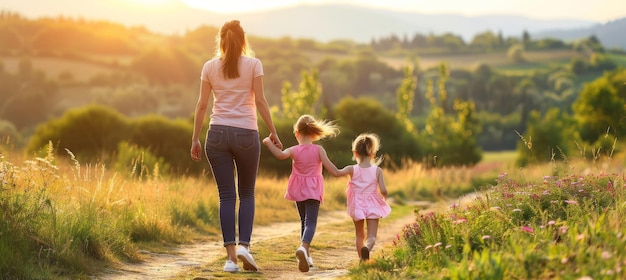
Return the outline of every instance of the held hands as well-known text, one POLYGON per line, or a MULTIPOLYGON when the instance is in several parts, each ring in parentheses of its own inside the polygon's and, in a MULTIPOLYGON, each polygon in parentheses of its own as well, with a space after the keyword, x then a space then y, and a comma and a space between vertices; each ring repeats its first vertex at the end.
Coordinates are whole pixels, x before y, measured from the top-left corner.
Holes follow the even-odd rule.
POLYGON ((269 144, 272 144, 282 150, 283 146, 278 136, 278 135, 272 133, 271 132, 269 136, 264 138, 262 142, 263 142, 263 144, 269 147, 269 144))

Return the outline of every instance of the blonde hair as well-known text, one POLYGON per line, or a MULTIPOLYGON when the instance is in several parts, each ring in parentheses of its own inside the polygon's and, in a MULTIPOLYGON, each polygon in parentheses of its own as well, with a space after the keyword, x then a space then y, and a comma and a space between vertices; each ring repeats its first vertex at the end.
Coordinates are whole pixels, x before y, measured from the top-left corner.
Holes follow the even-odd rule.
POLYGON ((311 137, 314 141, 326 138, 332 138, 338 135, 340 132, 337 126, 333 122, 324 120, 316 120, 313 116, 309 115, 301 115, 292 128, 294 128, 294 133, 297 132, 304 136, 311 137))
POLYGON ((228 79, 239 78, 238 64, 240 55, 244 55, 251 56, 251 50, 248 44, 245 33, 238 20, 232 20, 225 23, 221 28, 216 39, 216 57, 219 57, 222 61, 222 69, 224 77, 228 79))
POLYGON ((355 138, 352 143, 352 150, 357 157, 354 159, 359 163, 361 159, 369 157, 373 161, 375 165, 379 165, 382 161, 382 157, 376 158, 376 154, 379 150, 381 146, 380 138, 377 134, 373 133, 362 133, 355 138))

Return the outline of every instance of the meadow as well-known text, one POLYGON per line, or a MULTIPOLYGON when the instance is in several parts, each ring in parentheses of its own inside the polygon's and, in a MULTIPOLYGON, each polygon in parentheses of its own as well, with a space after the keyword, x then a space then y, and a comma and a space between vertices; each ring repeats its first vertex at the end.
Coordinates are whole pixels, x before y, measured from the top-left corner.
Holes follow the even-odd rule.
MULTIPOLYGON (((428 169, 417 163, 407 163, 399 170, 385 173, 390 192, 390 202, 399 207, 417 201, 440 201, 457 198, 469 193, 479 193, 478 198, 467 207, 455 207, 439 212, 417 212, 414 223, 407 224, 383 255, 363 264, 355 264, 347 277, 357 279, 576 279, 583 277, 603 279, 619 279, 626 276, 622 267, 626 264, 626 237, 623 232, 625 211, 623 166, 624 158, 616 156, 586 160, 562 158, 548 163, 519 168, 514 165, 515 152, 485 153, 484 161, 473 167, 428 169)), ((33 278, 62 279, 92 275, 116 263, 133 263, 143 261, 139 250, 167 251, 179 245, 197 243, 220 235, 217 215, 218 199, 211 176, 171 178, 159 174, 158 168, 146 170, 139 157, 132 165, 118 171, 97 163, 82 163, 73 158, 55 157, 52 145, 39 156, 27 156, 3 144, 0 156, 0 211, 1 217, 0 264, 1 278, 14 279, 33 278)), ((261 175, 258 182, 256 224, 260 226, 298 220, 291 204, 283 200, 286 179, 261 175)), ((345 178, 328 177, 322 214, 343 210, 345 206, 345 178)))
POLYGON ((454 205, 446 211, 434 212, 419 212, 414 223, 408 224, 397 236, 387 255, 351 269, 351 279, 624 279, 626 275, 626 236, 624 230, 626 223, 626 184, 623 167, 624 159, 611 157, 585 160, 562 157, 549 163, 525 168, 513 168, 503 169, 494 182, 481 188, 473 202, 462 206, 454 205))
MULTIPOLYGON (((0 246, 0 278, 51 278, 72 275, 89 275, 98 272, 96 268, 123 262, 141 262, 143 257, 137 252, 142 249, 165 251, 171 246, 194 243, 219 234, 217 193, 211 176, 170 178, 159 174, 158 166, 151 170, 142 165, 142 158, 138 157, 130 166, 116 170, 99 163, 84 163, 77 161, 70 150, 67 157, 56 157, 52 144, 39 155, 25 155, 3 144, 0 152, 0 213, 2 220, 0 246)), ((399 203, 416 200, 436 200, 446 196, 454 197, 474 190, 477 184, 494 179, 497 175, 494 168, 475 175, 472 168, 427 169, 416 163, 407 163, 406 168, 386 175, 390 190, 390 198, 399 203)), ((255 224, 261 226, 281 222, 298 220, 292 204, 285 201, 283 195, 287 179, 260 175, 257 186, 257 208, 255 224)), ((325 200, 322 211, 331 212, 345 209, 345 178, 329 178, 326 184, 325 200)))

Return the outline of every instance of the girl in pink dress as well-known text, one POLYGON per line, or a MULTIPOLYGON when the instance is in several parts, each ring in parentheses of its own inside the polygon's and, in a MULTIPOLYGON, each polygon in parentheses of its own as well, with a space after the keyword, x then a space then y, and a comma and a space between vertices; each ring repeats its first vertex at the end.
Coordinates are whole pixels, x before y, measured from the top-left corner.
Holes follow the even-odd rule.
POLYGON ((369 254, 375 243, 377 234, 379 219, 388 216, 392 210, 386 201, 387 191, 382 170, 378 165, 381 159, 375 157, 380 147, 380 140, 377 134, 369 133, 365 133, 356 137, 352 144, 353 158, 356 160, 357 164, 345 167, 339 172, 339 175, 347 174, 351 177, 346 190, 347 198, 347 210, 354 223, 356 236, 356 249, 361 261, 365 261, 369 259, 369 254), (367 225, 367 241, 365 242, 365 222, 367 225))
POLYGON ((329 159, 325 150, 322 146, 312 143, 320 139, 335 137, 339 132, 338 128, 331 122, 317 120, 309 115, 302 115, 294 125, 294 134, 299 144, 282 150, 269 138, 265 138, 263 142, 277 159, 292 159, 292 172, 289 178, 287 189, 284 197, 289 200, 295 201, 301 221, 301 244, 296 253, 299 270, 306 273, 313 264, 309 252, 310 244, 315 233, 318 215, 324 192, 324 180, 322 174, 322 166, 335 176, 340 176, 339 171, 329 159))

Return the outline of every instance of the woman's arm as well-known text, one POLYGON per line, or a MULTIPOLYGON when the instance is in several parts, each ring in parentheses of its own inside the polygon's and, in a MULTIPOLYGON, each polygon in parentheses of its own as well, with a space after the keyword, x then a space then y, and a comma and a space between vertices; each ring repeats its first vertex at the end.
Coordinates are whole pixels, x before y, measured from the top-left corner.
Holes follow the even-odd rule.
POLYGON ((200 86, 200 91, 195 110, 194 118, 194 122, 191 147, 191 156, 193 160, 198 161, 201 159, 202 151, 202 147, 199 139, 202 127, 208 108, 209 101, 211 94, 212 90, 212 86, 209 82, 202 80, 200 86))
POLYGON ((383 172, 381 168, 379 166, 377 169, 377 175, 378 183, 380 190, 381 193, 384 198, 387 199, 387 193, 388 195, 387 189, 385 183, 383 172))
POLYGON ((269 138, 270 138, 273 144, 277 146, 279 150, 283 148, 283 144, 281 142, 279 138, 271 116, 269 105, 264 94, 263 76, 258 76, 253 79, 253 88, 257 110, 270 132, 269 138))
POLYGON ((322 164, 327 171, 333 175, 333 176, 338 177, 350 174, 351 176, 352 172, 352 168, 348 169, 348 167, 344 167, 343 169, 339 170, 329 159, 325 150, 322 146, 319 146, 319 153, 322 164))
POLYGON ((290 148, 285 149, 284 151, 279 148, 274 144, 270 138, 271 137, 267 137, 263 139, 263 143, 277 159, 283 160, 292 157, 292 149, 290 148))

